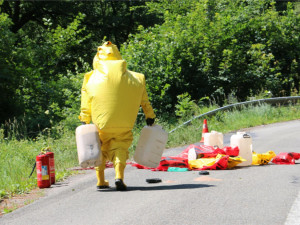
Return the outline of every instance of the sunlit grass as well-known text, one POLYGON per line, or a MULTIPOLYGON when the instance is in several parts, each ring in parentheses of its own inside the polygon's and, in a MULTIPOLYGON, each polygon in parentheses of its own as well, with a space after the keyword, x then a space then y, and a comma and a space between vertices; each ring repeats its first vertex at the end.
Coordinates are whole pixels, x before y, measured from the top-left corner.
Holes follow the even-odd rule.
POLYGON ((2 139, 0 142, 0 194, 1 198, 8 195, 16 194, 20 194, 28 192, 37 186, 36 173, 35 170, 30 178, 29 177, 32 170, 37 156, 43 148, 50 146, 55 155, 56 180, 61 180, 75 172, 68 169, 77 165, 77 155, 75 139, 73 134, 69 132, 64 134, 62 138, 55 140, 48 137, 47 138, 41 137, 34 140, 21 140, 19 141, 15 139, 10 140, 2 139))
POLYGON ((300 105, 293 106, 289 106, 273 107, 269 105, 262 105, 260 106, 250 107, 246 107, 241 110, 237 110, 220 112, 210 117, 205 117, 193 120, 191 124, 179 128, 175 131, 169 135, 168 146, 171 147, 193 143, 200 141, 202 136, 202 132, 203 118, 208 120, 209 131, 213 130, 224 133, 224 134, 231 131, 235 131, 242 128, 246 128, 273 123, 298 119, 300 119, 300 105))

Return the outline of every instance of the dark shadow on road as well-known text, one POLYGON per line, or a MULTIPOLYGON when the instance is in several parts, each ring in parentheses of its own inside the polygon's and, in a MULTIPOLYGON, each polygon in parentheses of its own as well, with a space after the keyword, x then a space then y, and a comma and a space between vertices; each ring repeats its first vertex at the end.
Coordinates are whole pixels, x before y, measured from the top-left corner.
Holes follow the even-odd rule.
POLYGON ((56 188, 61 187, 69 186, 69 183, 67 182, 57 182, 59 183, 52 184, 50 188, 58 187, 56 188))
MULTIPOLYGON (((174 185, 168 185, 154 186, 148 185, 150 186, 131 186, 127 187, 127 192, 130 191, 153 191, 166 190, 170 190, 187 189, 206 188, 211 187, 215 187, 215 185, 199 184, 178 184, 174 185)), ((100 192, 106 192, 115 191, 117 190, 113 187, 108 189, 97 190, 100 192)))
POLYGON ((212 187, 216 185, 198 184, 177 184, 175 185, 171 185, 153 186, 144 186, 128 187, 128 191, 146 191, 163 190, 170 190, 187 189, 203 188, 212 187))

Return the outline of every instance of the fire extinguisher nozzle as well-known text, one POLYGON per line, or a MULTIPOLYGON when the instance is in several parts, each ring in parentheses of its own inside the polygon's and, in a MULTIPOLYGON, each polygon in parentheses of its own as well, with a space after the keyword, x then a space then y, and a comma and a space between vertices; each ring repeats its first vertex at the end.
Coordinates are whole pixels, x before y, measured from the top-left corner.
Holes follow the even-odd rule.
POLYGON ((30 178, 32 175, 34 171, 36 166, 36 162, 35 162, 31 172, 28 178, 30 178))

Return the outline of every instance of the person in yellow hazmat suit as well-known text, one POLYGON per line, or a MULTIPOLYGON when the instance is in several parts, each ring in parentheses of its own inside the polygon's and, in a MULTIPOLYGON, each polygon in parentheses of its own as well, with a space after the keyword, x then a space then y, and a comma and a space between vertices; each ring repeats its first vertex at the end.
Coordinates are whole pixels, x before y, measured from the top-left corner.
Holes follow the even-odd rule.
POLYGON ((156 116, 149 101, 145 85, 145 78, 143 74, 138 73, 127 70, 126 61, 122 60, 119 49, 109 41, 98 47, 98 49, 93 61, 93 68, 94 70, 85 74, 81 92, 81 110, 79 118, 83 123, 90 123, 91 121, 98 127, 100 140, 101 140, 102 166, 95 167, 97 178, 97 189, 109 188, 109 183, 105 178, 104 172, 106 160, 113 162, 115 173, 115 184, 118 191, 125 191, 127 187, 124 182, 124 171, 128 157, 128 149, 132 143, 133 137, 132 131, 140 106, 142 107, 146 118, 147 125, 151 126, 154 122, 156 116))

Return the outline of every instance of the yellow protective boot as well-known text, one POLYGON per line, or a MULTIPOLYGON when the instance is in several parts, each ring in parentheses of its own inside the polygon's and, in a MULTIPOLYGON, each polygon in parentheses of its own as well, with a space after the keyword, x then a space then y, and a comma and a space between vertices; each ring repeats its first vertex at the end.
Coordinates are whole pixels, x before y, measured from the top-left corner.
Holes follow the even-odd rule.
POLYGON ((105 179, 104 170, 99 170, 96 166, 97 185, 97 189, 99 190, 100 189, 104 189, 109 188, 109 182, 106 180, 105 179))
POLYGON ((115 179, 115 183, 117 191, 123 191, 127 190, 127 186, 125 185, 123 181, 124 179, 124 174, 125 166, 123 164, 119 163, 118 162, 115 166, 115 175, 116 173, 115 179))

